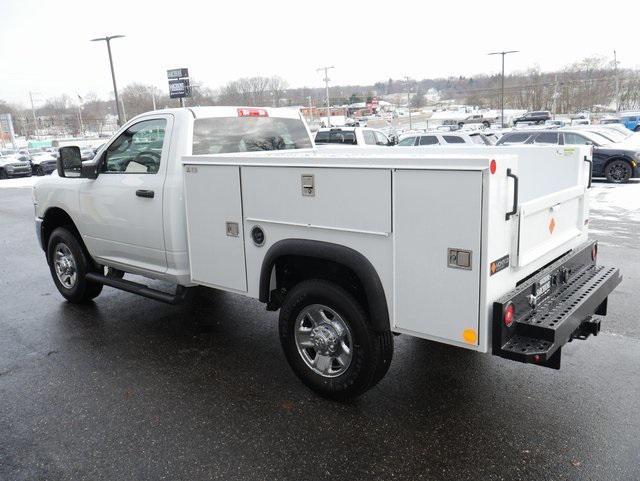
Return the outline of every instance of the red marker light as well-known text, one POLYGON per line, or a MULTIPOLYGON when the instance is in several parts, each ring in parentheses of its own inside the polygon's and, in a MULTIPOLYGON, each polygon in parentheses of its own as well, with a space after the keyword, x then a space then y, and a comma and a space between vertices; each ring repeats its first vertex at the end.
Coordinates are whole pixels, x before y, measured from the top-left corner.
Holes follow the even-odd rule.
POLYGON ((509 327, 512 325, 514 318, 515 311, 514 306, 511 302, 504 308, 503 317, 503 321, 506 326, 509 327))
POLYGON ((268 113, 267 110, 258 108, 238 108, 237 111, 239 117, 268 117, 268 113))
POLYGON ((491 160, 490 165, 490 172, 491 174, 495 174, 497 165, 495 160, 491 160))

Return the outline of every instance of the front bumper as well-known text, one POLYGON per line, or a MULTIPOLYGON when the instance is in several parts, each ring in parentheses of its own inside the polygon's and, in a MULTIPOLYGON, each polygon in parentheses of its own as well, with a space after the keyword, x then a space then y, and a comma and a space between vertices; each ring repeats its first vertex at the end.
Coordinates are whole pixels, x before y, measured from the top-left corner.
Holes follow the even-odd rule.
POLYGON ((595 265, 593 250, 597 253, 597 245, 593 242, 589 242, 549 266, 494 303, 493 328, 493 354, 508 359, 559 369, 562 347, 574 339, 586 339, 590 334, 597 335, 600 329, 600 320, 592 316, 606 314, 608 295, 621 283, 622 277, 618 269, 595 265), (509 305, 513 305, 514 313, 512 324, 506 325, 504 315, 509 305))

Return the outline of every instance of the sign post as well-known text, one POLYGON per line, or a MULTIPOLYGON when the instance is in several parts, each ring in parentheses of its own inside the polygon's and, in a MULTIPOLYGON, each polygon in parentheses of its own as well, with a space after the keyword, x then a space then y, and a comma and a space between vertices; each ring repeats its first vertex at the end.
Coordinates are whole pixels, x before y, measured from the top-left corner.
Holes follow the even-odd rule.
POLYGON ((4 145, 5 135, 8 136, 12 144, 13 149, 17 149, 17 146, 13 124, 12 117, 10 113, 0 114, 0 139, 2 140, 2 144, 4 145))
POLYGON ((169 87, 169 98, 178 98, 180 102, 180 106, 184 108, 184 97, 191 97, 191 87, 189 81, 189 74, 187 68, 167 69, 167 75, 169 87))

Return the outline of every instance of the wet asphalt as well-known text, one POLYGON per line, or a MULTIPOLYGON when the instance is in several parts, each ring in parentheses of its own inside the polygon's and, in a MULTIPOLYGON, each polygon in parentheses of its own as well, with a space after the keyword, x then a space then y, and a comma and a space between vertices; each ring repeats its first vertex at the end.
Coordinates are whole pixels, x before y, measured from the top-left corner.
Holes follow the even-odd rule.
POLYGON ((600 262, 622 267, 625 281, 611 296, 601 335, 565 347, 560 371, 521 364, 405 336, 397 337, 392 369, 376 388, 349 404, 321 400, 296 380, 282 355, 277 334, 277 314, 266 312, 260 303, 231 294, 202 290, 192 302, 175 308, 107 287, 91 306, 68 305, 57 293, 34 234, 30 189, 0 189, 0 480, 327 480, 331 479, 520 480, 640 480, 640 334, 638 286, 640 271, 638 223, 592 218, 592 226, 601 228, 600 262))

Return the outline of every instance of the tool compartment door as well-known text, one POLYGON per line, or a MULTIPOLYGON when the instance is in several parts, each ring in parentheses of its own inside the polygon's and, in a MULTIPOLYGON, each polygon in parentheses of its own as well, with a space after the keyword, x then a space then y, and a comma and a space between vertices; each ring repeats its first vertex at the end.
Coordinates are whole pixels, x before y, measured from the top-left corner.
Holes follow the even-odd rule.
POLYGON ((226 166, 206 165, 192 166, 186 165, 184 169, 186 211, 189 246, 189 256, 192 281, 200 284, 243 292, 247 291, 240 178, 240 168, 236 166, 226 166))
POLYGON ((394 173, 394 186, 395 314, 395 327, 421 336, 452 343, 478 344, 479 320, 483 179, 481 171, 418 170, 399 170, 394 173), (462 256, 458 265, 458 259, 451 259, 451 249, 462 256), (469 254, 468 267, 465 266, 469 254))

